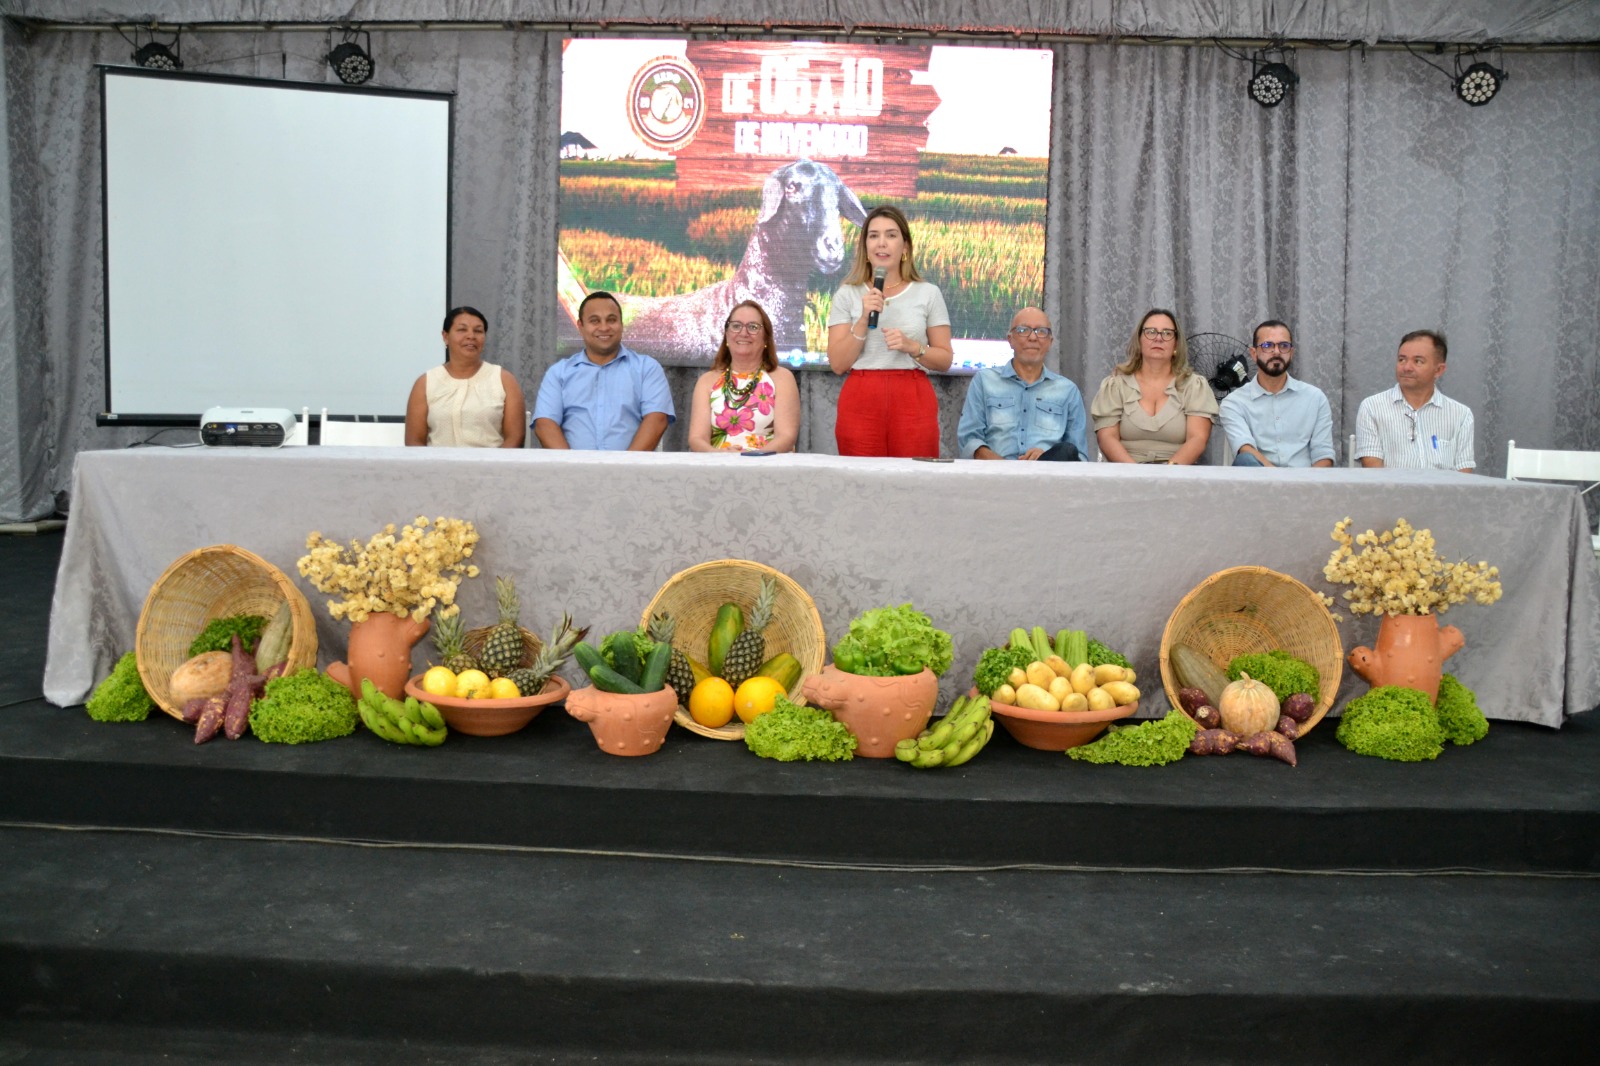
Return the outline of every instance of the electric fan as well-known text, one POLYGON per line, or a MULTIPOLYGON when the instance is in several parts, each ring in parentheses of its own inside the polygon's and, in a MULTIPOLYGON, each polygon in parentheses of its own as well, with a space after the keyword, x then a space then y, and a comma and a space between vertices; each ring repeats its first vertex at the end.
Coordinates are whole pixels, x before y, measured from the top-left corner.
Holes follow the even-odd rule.
POLYGON ((1248 357, 1248 343, 1221 333, 1207 332, 1190 335, 1187 340, 1188 359, 1192 369, 1208 380, 1218 399, 1246 383, 1250 375, 1250 363, 1248 357))

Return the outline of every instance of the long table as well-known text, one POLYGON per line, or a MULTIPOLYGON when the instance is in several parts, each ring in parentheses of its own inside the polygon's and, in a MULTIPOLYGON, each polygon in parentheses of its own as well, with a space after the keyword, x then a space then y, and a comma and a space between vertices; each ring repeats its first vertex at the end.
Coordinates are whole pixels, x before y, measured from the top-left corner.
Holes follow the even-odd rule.
MULTIPOLYGON (((295 571, 311 530, 348 542, 421 515, 470 518, 483 536, 474 560, 484 569, 459 594, 469 626, 494 621, 492 574, 512 575, 523 593, 523 624, 539 633, 566 610, 598 634, 634 624, 653 593, 680 569, 719 557, 757 559, 790 575, 813 595, 831 643, 867 607, 912 602, 954 636, 957 661, 944 680, 945 697, 968 685, 978 654, 1018 625, 1082 628, 1125 653, 1155 692, 1162 627, 1182 596, 1215 571, 1237 565, 1264 565, 1334 594, 1321 577, 1336 520, 1353 515, 1358 529, 1388 527, 1400 516, 1434 531, 1442 556, 1499 565, 1505 596, 1496 606, 1457 605, 1444 618, 1464 630, 1467 645, 1445 667, 1473 689, 1489 717, 1550 725, 1600 704, 1600 587, 1582 503, 1575 489, 1444 472, 1333 469, 1282 470, 853 459, 819 455, 772 456, 348 448, 101 451, 80 454, 74 472, 71 511, 50 622, 45 697, 62 707, 80 702, 133 642, 138 615, 149 588, 173 559, 200 546, 231 542, 259 554, 296 580, 315 608, 323 664, 343 655, 347 626, 329 619, 322 595, 295 571)), ((1376 620, 1346 616, 1340 628, 1346 650, 1375 638, 1376 620)), ((1347 669, 1340 703, 1366 686, 1347 669)))

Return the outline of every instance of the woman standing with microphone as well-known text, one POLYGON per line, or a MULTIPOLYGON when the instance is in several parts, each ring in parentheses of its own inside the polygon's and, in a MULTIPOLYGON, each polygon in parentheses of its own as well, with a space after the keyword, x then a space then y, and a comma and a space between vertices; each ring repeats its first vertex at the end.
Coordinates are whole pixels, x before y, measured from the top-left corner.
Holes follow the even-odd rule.
POLYGON ((869 212, 861 227, 852 272, 832 298, 827 353, 833 373, 848 376, 841 390, 836 417, 836 443, 840 455, 910 457, 939 455, 940 443, 937 401, 926 371, 948 371, 953 356, 948 312, 938 287, 921 279, 913 260, 913 239, 905 215, 895 207, 884 204, 869 212))

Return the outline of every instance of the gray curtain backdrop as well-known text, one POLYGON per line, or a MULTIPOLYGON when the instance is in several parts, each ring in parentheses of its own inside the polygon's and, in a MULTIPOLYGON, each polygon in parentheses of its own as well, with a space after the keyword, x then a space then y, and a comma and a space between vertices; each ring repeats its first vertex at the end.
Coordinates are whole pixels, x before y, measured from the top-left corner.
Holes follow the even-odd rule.
MULTIPOLYGON (((1401 51, 1301 49, 1294 60, 1301 80, 1293 102, 1265 111, 1244 95, 1250 67, 1205 44, 1057 43, 1045 308, 1058 323, 1057 363, 1089 396, 1119 356, 1138 317, 1148 306, 1172 306, 1186 329, 1244 336, 1258 319, 1279 316, 1297 328, 1297 374, 1328 391, 1342 448, 1361 398, 1389 386, 1398 337, 1414 327, 1444 328, 1452 339, 1444 391, 1477 411, 1479 470, 1500 475, 1507 437, 1526 447, 1600 448, 1600 53, 1591 50, 1507 52, 1511 81, 1489 106, 1471 109, 1453 97, 1448 77, 1401 51)), ((78 451, 129 445, 151 431, 95 427, 104 402, 98 63, 126 63, 132 48, 117 32, 45 30, 6 23, 0 65, 6 88, 4 156, 9 192, 0 205, 0 520, 42 518, 60 505, 78 451)), ((553 356, 561 31, 497 27, 373 31, 379 85, 457 93, 452 302, 481 306, 492 319, 490 358, 509 366, 531 395, 553 356)), ((188 70, 329 82, 322 34, 251 29, 185 34, 182 57, 188 70)), ((1538 36, 1600 35, 1600 4, 1424 4, 1408 30, 1432 40, 1490 25, 1538 36)), ((820 371, 803 375, 804 450, 831 452, 839 378, 820 371)), ((447 10, 474 19, 531 5, 439 2, 344 6, 334 17, 399 19, 447 10)), ((1059 12, 1091 15, 1107 4, 986 5, 983 24, 1054 25, 1059 12)), ((260 20, 264 5, 219 2, 154 5, 161 18, 260 20)), ((120 17, 111 5, 9 2, 4 11, 46 19, 120 17)), ((967 379, 937 381, 948 456, 967 379)), ((1150 18, 1196 18, 1218 4, 1135 5, 1150 18)), ((679 411, 686 411, 695 371, 670 371, 679 411)), ((1362 32, 1392 37, 1393 5, 1381 6, 1362 32)), ((274 18, 315 17, 324 4, 272 4, 274 18)), ((615 13, 641 4, 537 5, 542 9, 615 13)), ((924 24, 973 5, 917 5, 924 24)), ((666 448, 683 447, 686 417, 668 435, 666 448)), ((397 413, 410 382, 396 381, 397 413)))

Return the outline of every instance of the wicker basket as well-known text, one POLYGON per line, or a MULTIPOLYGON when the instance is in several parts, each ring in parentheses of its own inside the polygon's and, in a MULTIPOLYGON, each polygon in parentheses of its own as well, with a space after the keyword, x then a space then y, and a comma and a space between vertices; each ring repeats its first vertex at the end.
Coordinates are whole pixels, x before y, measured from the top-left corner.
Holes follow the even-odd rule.
POLYGON ((181 706, 173 699, 168 684, 172 672, 189 658, 189 646, 211 620, 238 614, 275 615, 284 600, 289 602, 293 624, 293 634, 287 659, 290 673, 316 664, 318 644, 314 619, 305 597, 283 572, 249 551, 233 545, 216 545, 198 549, 177 559, 153 585, 145 601, 137 624, 135 648, 138 670, 146 690, 162 711, 181 719, 181 706))
MULTIPOLYGON (((769 575, 778 581, 772 619, 764 633, 767 658, 786 652, 794 656, 802 665, 802 677, 821 671, 827 648, 823 625, 813 600, 798 583, 779 571, 757 562, 728 559, 703 563, 677 573, 663 585, 644 610, 640 623, 647 625, 654 614, 665 611, 675 620, 674 644, 695 659, 701 660, 719 608, 726 602, 738 603, 748 613, 759 591, 761 579, 769 575)), ((674 720, 692 732, 717 739, 734 740, 743 738, 744 725, 736 719, 720 729, 702 726, 680 707, 674 720)), ((789 698, 800 704, 798 683, 789 698)))
MULTIPOLYGON (((473 629, 466 632, 463 638, 463 650, 474 659, 480 661, 485 643, 496 627, 488 626, 473 629)), ((515 668, 530 667, 543 646, 541 639, 525 628, 518 626, 522 642, 522 652, 515 668)))
POLYGON ((1242 566, 1216 572, 1184 596, 1168 620, 1160 645, 1160 667, 1165 690, 1173 706, 1178 706, 1179 685, 1170 662, 1171 646, 1181 643, 1196 649, 1224 670, 1235 656, 1281 649, 1317 668, 1321 688, 1313 715, 1299 726, 1300 736, 1309 732, 1331 708, 1340 685, 1344 663, 1341 639, 1332 616, 1314 592, 1294 578, 1260 566, 1242 566))

